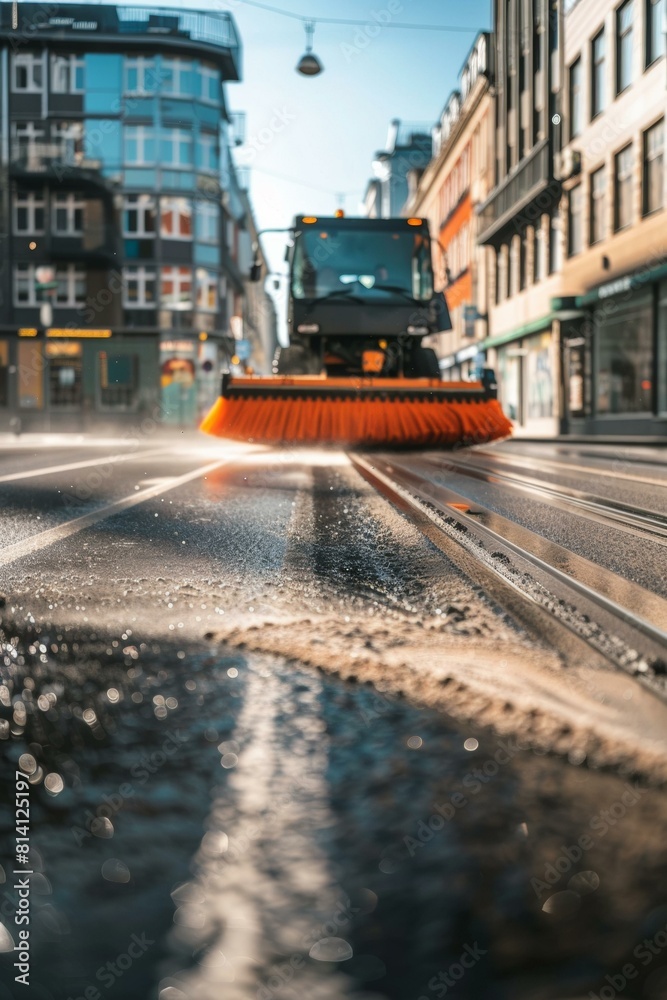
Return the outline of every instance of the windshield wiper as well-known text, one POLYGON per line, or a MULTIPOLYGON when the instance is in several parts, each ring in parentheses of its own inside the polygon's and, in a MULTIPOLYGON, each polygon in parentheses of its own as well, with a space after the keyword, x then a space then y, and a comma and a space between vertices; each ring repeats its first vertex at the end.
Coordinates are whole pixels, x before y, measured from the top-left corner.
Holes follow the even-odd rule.
POLYGON ((374 284, 370 290, 379 290, 399 294, 412 304, 426 307, 425 306, 428 304, 415 298, 411 295, 403 288, 401 286, 380 284, 374 284))
POLYGON ((318 304, 339 296, 345 296, 353 300, 362 304, 365 304, 364 300, 358 296, 353 294, 351 287, 332 291, 311 301, 308 305, 306 312, 311 311, 314 306, 318 304))

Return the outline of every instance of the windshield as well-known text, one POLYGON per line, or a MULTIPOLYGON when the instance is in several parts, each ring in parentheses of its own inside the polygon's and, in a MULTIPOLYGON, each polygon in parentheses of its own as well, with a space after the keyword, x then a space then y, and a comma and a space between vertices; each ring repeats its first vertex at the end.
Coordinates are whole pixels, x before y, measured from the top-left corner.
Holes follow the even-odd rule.
POLYGON ((398 299, 428 301, 433 295, 432 269, 429 238, 423 232, 405 231, 398 232, 327 229, 314 227, 303 232, 296 237, 292 275, 292 292, 295 299, 334 298, 339 301, 361 299, 380 303, 398 299))

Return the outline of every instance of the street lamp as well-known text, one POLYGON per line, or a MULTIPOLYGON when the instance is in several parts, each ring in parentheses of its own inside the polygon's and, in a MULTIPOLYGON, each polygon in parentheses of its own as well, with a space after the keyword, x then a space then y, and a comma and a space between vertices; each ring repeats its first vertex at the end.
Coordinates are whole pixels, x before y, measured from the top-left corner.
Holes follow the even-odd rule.
POLYGON ((296 67, 296 71, 305 76, 315 76, 322 72, 323 67, 319 59, 312 53, 312 43, 315 27, 315 22, 305 22, 306 40, 306 51, 299 61, 296 67))

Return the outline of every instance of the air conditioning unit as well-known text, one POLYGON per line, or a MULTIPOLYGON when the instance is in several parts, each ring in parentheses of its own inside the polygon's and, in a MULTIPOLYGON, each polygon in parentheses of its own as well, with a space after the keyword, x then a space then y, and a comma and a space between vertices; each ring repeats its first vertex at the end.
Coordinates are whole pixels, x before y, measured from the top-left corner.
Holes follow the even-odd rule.
POLYGON ((559 154, 559 179, 562 181, 566 180, 581 173, 582 165, 582 160, 581 151, 571 148, 566 148, 559 154))

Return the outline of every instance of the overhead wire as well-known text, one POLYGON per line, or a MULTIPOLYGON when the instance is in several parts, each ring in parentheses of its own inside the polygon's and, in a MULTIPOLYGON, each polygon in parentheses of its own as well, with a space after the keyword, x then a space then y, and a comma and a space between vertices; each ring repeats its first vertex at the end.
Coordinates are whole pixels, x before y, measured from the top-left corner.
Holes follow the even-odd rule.
MULTIPOLYGON (((366 26, 371 22, 372 18, 364 20, 347 18, 338 18, 304 15, 265 3, 260 0, 237 0, 237 2, 310 24, 336 24, 358 26, 366 26)), ((456 32, 465 33, 475 33, 479 30, 478 26, 462 26, 400 22, 388 20, 382 23, 383 28, 456 32)))

